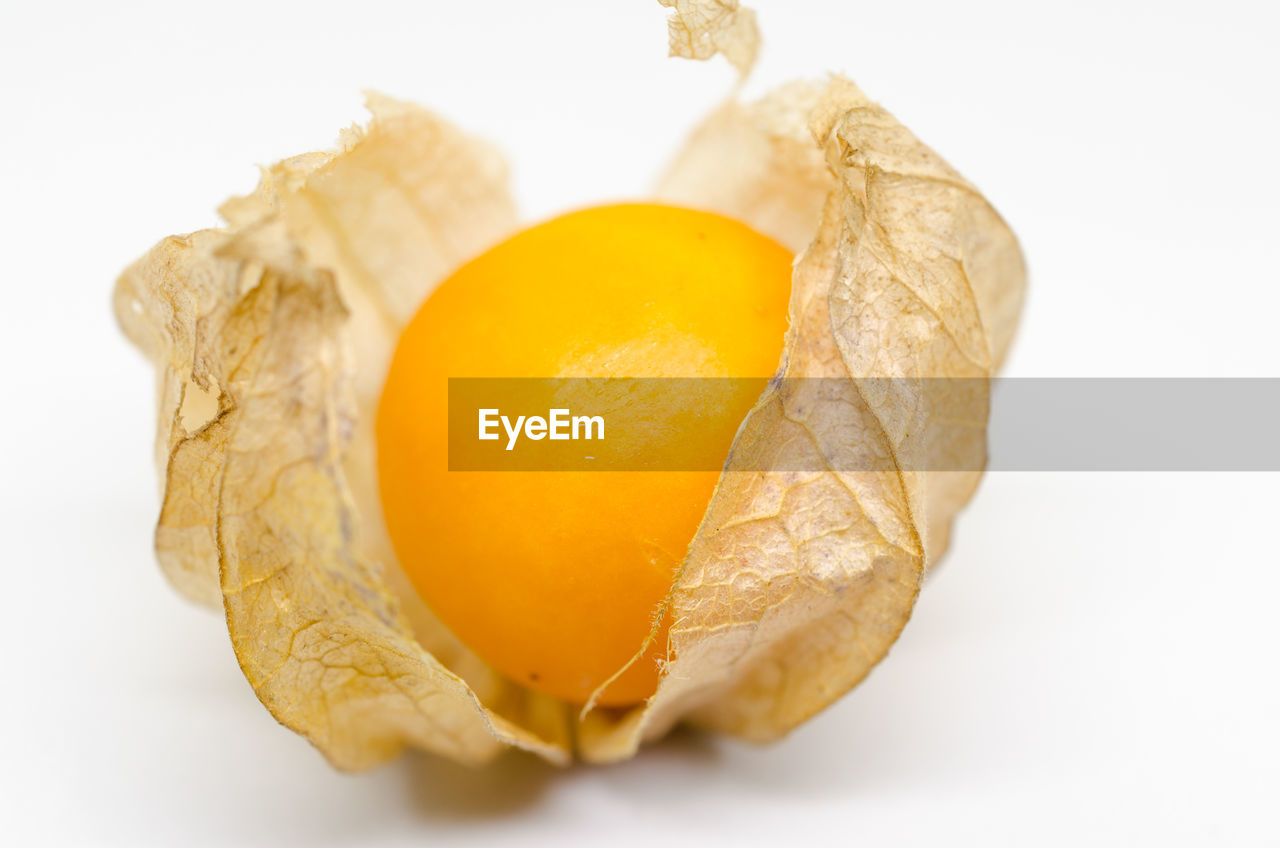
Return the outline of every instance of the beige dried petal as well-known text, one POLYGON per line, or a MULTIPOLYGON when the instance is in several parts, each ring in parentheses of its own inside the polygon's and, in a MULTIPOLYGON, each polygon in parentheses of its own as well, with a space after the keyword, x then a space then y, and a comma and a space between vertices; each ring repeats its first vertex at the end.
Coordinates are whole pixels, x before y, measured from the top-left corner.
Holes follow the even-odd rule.
POLYGON ((371 93, 367 103, 374 117, 367 129, 349 128, 337 154, 307 154, 266 169, 255 194, 224 203, 222 212, 242 240, 261 233, 269 237, 256 250, 287 248, 298 252, 309 264, 332 270, 352 318, 346 335, 354 345, 357 409, 355 430, 343 467, 361 518, 359 544, 367 557, 384 565, 383 576, 398 596, 420 644, 466 681, 487 705, 562 746, 568 745, 568 709, 554 699, 514 685, 487 666, 443 627, 419 597, 398 564, 382 522, 375 472, 374 412, 392 351, 401 330, 430 290, 457 266, 510 233, 517 223, 508 189, 506 165, 498 153, 421 108, 371 93))
MULTIPOLYGON (((345 132, 338 151, 297 156, 266 170, 256 192, 223 205, 229 228, 167 239, 127 270, 116 287, 116 310, 123 328, 158 367, 157 450, 164 492, 156 549, 167 574, 186 595, 223 606, 240 666, 267 708, 344 768, 368 768, 407 744, 477 763, 510 744, 563 763, 573 746, 589 761, 620 760, 682 719, 754 739, 773 739, 833 701, 882 659, 909 616, 923 573, 945 550, 951 518, 973 491, 978 473, 912 471, 948 462, 974 468, 984 449, 987 397, 937 396, 924 378, 989 376, 1009 346, 1022 294, 1023 262, 1011 232, 974 188, 852 84, 836 77, 825 83, 789 85, 753 104, 727 103, 698 129, 661 182, 658 197, 735 216, 798 250, 782 370, 788 377, 898 377, 850 397, 840 381, 786 381, 768 390, 744 423, 732 451, 740 467, 827 467, 827 472, 725 472, 667 601, 672 615, 666 672, 652 700, 631 710, 578 710, 495 674, 433 618, 398 567, 383 529, 373 471, 373 414, 388 358, 403 324, 437 281, 515 226, 500 156, 421 109, 372 95, 370 126, 345 132), (894 462, 897 472, 849 472, 869 459, 894 462), (955 423, 944 440, 922 425, 944 415, 955 423)), ((673 53, 705 58, 719 49, 745 72, 755 51, 754 19, 734 2, 663 1, 673 7, 673 53)))
POLYGON ((347 476, 371 478, 372 434, 367 428, 389 351, 409 310, 395 300, 420 298, 451 268, 509 230, 513 217, 500 158, 423 110, 373 97, 374 118, 366 132, 347 132, 341 152, 296 157, 267 170, 257 192, 223 207, 232 228, 167 239, 123 274, 116 288, 116 312, 127 333, 157 363, 162 387, 158 429, 166 474, 156 549, 167 572, 185 594, 223 604, 236 654, 256 693, 280 721, 311 739, 336 766, 358 770, 380 762, 407 743, 469 762, 482 762, 509 743, 563 762, 568 750, 567 710, 558 702, 511 685, 483 666, 426 614, 415 633, 389 586, 396 582, 392 559, 375 559, 381 532, 373 489, 366 478, 359 510, 347 476), (189 414, 193 394, 218 397, 216 414, 202 420, 189 414), (364 276, 350 269, 378 267, 364 276))
POLYGON ((925 472, 908 469, 979 466, 985 447, 986 398, 936 398, 918 378, 989 376, 1009 345, 1025 280, 1021 254, 1010 231, 978 193, 852 83, 835 77, 824 85, 792 85, 751 106, 728 104, 696 131, 661 183, 659 195, 736 217, 794 246, 801 226, 821 207, 821 223, 795 267, 783 376, 843 378, 892 377, 890 392, 873 396, 821 395, 829 381, 787 381, 768 391, 747 418, 732 450, 740 468, 829 466, 828 473, 725 472, 670 596, 669 665, 653 699, 626 715, 590 718, 580 741, 585 758, 603 761, 625 758, 680 719, 754 739, 775 739, 826 706, 862 679, 887 652, 909 617, 924 572, 944 551, 951 520, 976 486, 977 472, 925 472), (969 417, 973 438, 922 442, 920 423, 942 414, 969 417), (862 467, 863 456, 892 457, 899 473, 837 471, 862 467), (769 463, 785 453, 793 462, 769 463))
POLYGON ((658 0, 662 5, 674 10, 668 18, 669 55, 705 61, 720 52, 736 69, 741 77, 746 77, 754 64, 759 46, 759 36, 754 10, 740 7, 739 0, 658 0))

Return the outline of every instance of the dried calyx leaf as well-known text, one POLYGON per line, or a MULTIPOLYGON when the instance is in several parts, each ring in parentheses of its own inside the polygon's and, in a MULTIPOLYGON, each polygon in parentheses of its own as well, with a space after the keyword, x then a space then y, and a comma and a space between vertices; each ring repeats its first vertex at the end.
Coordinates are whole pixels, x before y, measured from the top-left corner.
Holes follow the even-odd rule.
MULTIPOLYGON (((725 472, 668 598, 672 618, 665 675, 651 701, 629 710, 577 710, 498 676, 440 625, 409 586, 385 538, 373 475, 372 414, 390 351, 416 305, 453 267, 510 231, 515 222, 501 160, 487 147, 419 108, 372 96, 370 127, 345 133, 339 151, 298 156, 267 169, 256 192, 223 205, 228 228, 166 239, 124 273, 115 292, 118 319, 159 372, 158 451, 164 495, 156 542, 161 565, 184 594, 223 606, 239 663, 266 707, 343 769, 371 767, 407 744, 473 763, 513 745, 562 763, 574 752, 595 762, 622 759, 681 720, 755 739, 776 738, 855 685, 883 657, 907 620, 923 574, 945 549, 950 521, 977 484, 975 473, 914 471, 974 449, 974 442, 921 441, 919 423, 938 413, 917 378, 989 376, 1008 348, 1021 298, 1024 267, 1013 235, 977 191, 850 82, 789 85, 753 104, 728 103, 698 128, 660 183, 660 199, 719 211, 747 222, 798 251, 783 364, 784 375, 800 377, 895 377, 895 392, 836 398, 813 394, 823 381, 786 381, 767 391, 744 423, 732 451, 758 469, 782 452, 803 458, 776 467, 825 467, 828 472, 725 472), (898 472, 847 472, 866 454, 894 458, 898 472)), ((745 72, 755 52, 754 21, 736 2, 662 0, 672 7, 673 52, 702 58, 719 49, 745 72)), ((984 397, 971 422, 979 436, 985 426, 984 397)))
MULTIPOLYGON (((823 84, 792 84, 752 105, 728 104, 699 128, 668 171, 658 196, 731 214, 802 252, 795 268, 783 373, 785 377, 892 378, 898 394, 876 397, 820 396, 827 381, 783 381, 764 395, 744 424, 732 449, 744 468, 830 467, 826 473, 726 471, 671 592, 670 664, 651 702, 616 721, 589 720, 581 741, 584 756, 601 761, 624 758, 681 719, 756 740, 775 739, 829 704, 864 677, 886 653, 910 615, 923 573, 945 550, 951 520, 975 488, 979 473, 909 470, 934 467, 974 468, 974 443, 919 443, 919 422, 937 414, 922 378, 989 376, 1008 348, 1020 306, 1024 277, 1021 255, 1012 233, 980 194, 852 83, 837 77, 823 84), (898 473, 839 471, 864 466, 864 455, 893 457, 898 473)), ((987 421, 984 396, 973 421, 980 435, 987 421)))
POLYGON ((483 667, 439 627, 426 624, 414 633, 376 560, 380 531, 375 495, 366 479, 353 496, 350 480, 371 475, 372 434, 366 429, 390 347, 414 304, 449 269, 508 230, 514 221, 500 158, 424 110, 376 97, 369 130, 347 134, 340 152, 296 157, 266 171, 257 192, 223 207, 232 228, 166 239, 123 274, 116 289, 117 314, 129 335, 158 365, 161 379, 160 448, 167 458, 156 550, 176 585, 197 599, 220 598, 240 665, 260 698, 280 721, 308 737, 340 768, 366 768, 395 753, 405 743, 471 762, 482 762, 509 743, 561 762, 568 754, 566 711, 560 704, 510 685, 483 667), (182 410, 192 392, 218 397, 216 414, 197 428, 183 423, 182 410))
POLYGON ((669 55, 705 61, 720 52, 735 67, 741 77, 746 77, 753 66, 758 52, 759 36, 755 15, 752 10, 740 7, 739 0, 658 0, 662 5, 674 9, 668 18, 669 55))

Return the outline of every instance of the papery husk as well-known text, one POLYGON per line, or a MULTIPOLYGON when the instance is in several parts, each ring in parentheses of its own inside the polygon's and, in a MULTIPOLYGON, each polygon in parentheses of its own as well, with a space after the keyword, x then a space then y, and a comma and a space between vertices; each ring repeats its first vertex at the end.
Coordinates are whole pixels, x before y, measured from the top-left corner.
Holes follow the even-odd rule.
POLYGON ((795 266, 782 376, 836 378, 828 381, 782 381, 766 392, 741 428, 728 463, 731 468, 830 468, 826 473, 728 471, 723 475, 670 596, 669 662, 655 696, 643 707, 612 723, 589 717, 580 744, 585 757, 602 762, 625 758, 680 720, 755 740, 774 740, 819 711, 860 681, 888 651, 910 615, 923 575, 947 547, 951 520, 975 489, 981 472, 920 470, 982 467, 987 393, 957 401, 929 389, 941 378, 986 378, 1008 352, 1026 279, 1021 253, 1011 231, 976 190, 849 81, 836 76, 824 83, 794 83, 751 105, 726 104, 698 129, 659 185, 658 197, 734 216, 801 252, 795 266), (846 388, 821 396, 832 385, 859 387, 853 406, 846 388), (881 467, 887 457, 898 472, 842 470, 881 467), (922 426, 942 415, 951 422, 946 429, 922 426))
POLYGON ((386 363, 401 327, 430 288, 459 263, 505 235, 515 223, 503 162, 492 150, 417 107, 373 95, 369 129, 345 132, 340 151, 295 157, 265 171, 257 192, 223 206, 230 227, 166 239, 121 275, 116 291, 116 314, 129 336, 158 365, 163 496, 156 543, 159 560, 177 587, 194 599, 223 605, 236 657, 255 692, 278 720, 307 737, 339 768, 358 770, 378 764, 407 744, 472 763, 485 762, 509 744, 534 751, 555 762, 566 762, 570 751, 567 707, 553 699, 515 686, 488 669, 443 629, 409 591, 392 591, 405 578, 388 555, 372 478, 372 416, 386 363), (216 397, 212 418, 190 414, 216 397))
POLYGON ((660 4, 673 10, 668 19, 669 54, 674 57, 703 60, 722 54, 743 78, 749 73, 757 57, 760 39, 754 10, 740 6, 739 0, 659 0, 660 4))
MULTIPOLYGON (((846 399, 810 395, 806 380, 771 387, 743 424, 732 451, 756 469, 785 452, 803 468, 826 462, 829 472, 725 472, 666 602, 672 618, 664 676, 650 702, 628 710, 584 710, 526 689, 496 674, 442 627, 409 586, 385 538, 373 474, 373 412, 388 359, 401 328, 437 281, 515 227, 503 163, 492 150, 420 108, 372 95, 369 128, 347 130, 337 151, 295 157, 266 170, 255 193, 223 205, 227 228, 168 238, 126 271, 116 287, 116 313, 129 336, 158 365, 158 454, 164 494, 155 545, 164 570, 184 595, 223 606, 236 655, 255 692, 276 718, 312 741, 336 767, 356 770, 380 763, 408 745, 476 764, 513 745, 562 764, 573 755, 599 762, 623 759, 682 720, 756 740, 774 739, 838 698, 883 658, 910 614, 923 574, 945 549, 951 520, 977 484, 978 473, 918 471, 954 459, 954 467, 974 467, 974 440, 922 442, 920 423, 943 413, 964 418, 982 435, 986 404, 943 410, 914 378, 990 376, 1008 348, 1021 298, 1024 268, 1014 236, 978 192, 849 81, 834 79, 786 86, 755 104, 727 103, 697 129, 660 184, 657 198, 735 216, 798 251, 782 374, 794 377, 895 377, 894 390, 846 399), (867 456, 892 458, 896 472, 847 472, 867 456)), ((745 74, 756 52, 754 17, 727 0, 662 0, 671 7, 672 53, 700 58, 722 51, 745 74)))

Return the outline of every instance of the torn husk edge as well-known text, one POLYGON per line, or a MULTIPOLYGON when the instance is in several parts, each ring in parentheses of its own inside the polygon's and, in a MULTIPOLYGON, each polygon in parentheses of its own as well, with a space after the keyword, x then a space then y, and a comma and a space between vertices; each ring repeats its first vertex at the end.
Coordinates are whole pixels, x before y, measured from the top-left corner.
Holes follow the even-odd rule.
MULTIPOLYGON (((1024 268, 1014 237, 981 195, 850 82, 834 77, 825 83, 790 85, 754 104, 727 103, 696 131, 661 183, 658 197, 735 216, 801 252, 796 265, 782 372, 788 376, 899 377, 892 395, 861 397, 855 408, 784 387, 768 391, 744 423, 732 451, 763 464, 782 450, 827 461, 830 472, 800 474, 725 472, 668 599, 672 617, 664 677, 651 701, 632 710, 591 710, 577 726, 572 707, 502 679, 443 629, 408 586, 385 540, 373 477, 372 408, 398 331, 436 281, 515 226, 500 157, 423 110, 374 95, 369 129, 347 131, 337 152, 294 157, 266 171, 257 191, 222 207, 230 227, 167 239, 127 270, 116 287, 116 310, 123 328, 159 368, 158 442, 165 493, 155 542, 162 566, 185 595, 223 605, 238 661, 261 700, 281 722, 307 737, 338 767, 359 770, 383 761, 406 744, 469 762, 482 762, 510 744, 562 763, 575 751, 593 762, 622 759, 681 720, 755 739, 776 738, 835 700, 882 659, 909 616, 923 572, 945 549, 951 518, 972 492, 979 474, 955 472, 839 472, 867 454, 893 457, 899 469, 939 467, 924 460, 979 447, 918 442, 919 422, 938 413, 913 378, 990 376, 1008 347, 1021 298, 1024 268)), ((986 426, 984 407, 969 411, 979 432, 986 426)), ((731 10, 737 3, 675 3, 731 10)))
POLYGON ((396 569, 375 566, 382 540, 371 480, 372 434, 367 425, 397 329, 434 280, 508 231, 515 222, 501 161, 491 150, 416 107, 374 96, 369 130, 347 132, 339 152, 295 157, 266 171, 255 194, 228 203, 222 210, 231 227, 166 239, 124 273, 116 288, 116 312, 127 334, 159 367, 158 451, 162 454, 163 498, 156 538, 159 561, 180 589, 198 601, 214 597, 224 608, 236 657, 255 692, 278 720, 307 737, 339 768, 362 769, 379 763, 407 744, 468 762, 483 762, 510 744, 563 763, 570 749, 563 705, 502 681, 429 620, 416 634, 388 581, 396 569), (191 419, 191 398, 217 398, 212 417, 191 419))
POLYGON ((830 468, 826 473, 725 472, 672 590, 668 662, 657 692, 647 705, 617 724, 587 721, 581 750, 596 761, 624 758, 680 720, 758 740, 775 739, 826 706, 862 679, 887 652, 909 616, 923 573, 946 549, 951 519, 973 492, 981 473, 907 470, 981 467, 985 450, 986 392, 960 406, 924 389, 929 377, 988 378, 1008 349, 1022 297, 1025 268, 1014 236, 981 194, 850 82, 835 76, 824 83, 794 83, 749 106, 729 102, 696 131, 659 186, 658 197, 735 216, 800 251, 793 277, 791 320, 781 372, 784 377, 859 378, 859 403, 851 406, 845 392, 821 396, 828 381, 781 381, 760 399, 735 440, 730 467, 830 468), (948 426, 946 440, 922 423, 941 415, 970 427, 948 426), (865 457, 890 458, 898 473, 838 471, 880 466, 865 457), (862 386, 893 389, 872 397, 862 386))

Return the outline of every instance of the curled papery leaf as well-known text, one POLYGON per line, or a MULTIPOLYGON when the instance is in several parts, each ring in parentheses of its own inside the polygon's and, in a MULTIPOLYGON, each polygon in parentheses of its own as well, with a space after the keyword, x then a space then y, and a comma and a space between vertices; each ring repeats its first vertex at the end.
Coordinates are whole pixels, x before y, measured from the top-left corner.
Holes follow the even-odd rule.
POLYGON ((746 77, 754 65, 759 45, 759 35, 754 10, 740 7, 739 0, 658 0, 661 4, 673 10, 668 18, 669 55, 705 61, 720 52, 736 68, 741 77, 746 77))
MULTIPOLYGON (((368 768, 409 745, 468 762, 483 762, 508 745, 555 761, 623 759, 682 720, 753 739, 774 739, 835 700, 883 658, 910 615, 923 575, 945 550, 952 519, 976 487, 979 472, 926 470, 982 467, 987 407, 985 391, 960 399, 928 390, 937 378, 966 378, 982 387, 1009 347, 1022 297, 1024 269, 1015 237, 978 191, 848 80, 790 84, 754 103, 730 102, 698 127, 655 191, 658 199, 717 211, 748 223, 797 251, 781 376, 802 378, 771 383, 738 431, 728 463, 664 605, 670 624, 663 676, 653 697, 632 709, 584 709, 529 690, 495 673, 439 623, 410 587, 386 539, 374 479, 373 413, 390 353, 406 321, 437 282, 516 226, 502 161, 491 149, 420 108, 372 95, 370 125, 344 133, 337 150, 294 157, 265 170, 256 192, 223 205, 228 227, 165 239, 126 271, 116 287, 116 313, 126 332, 157 366, 159 392, 157 448, 163 495, 155 546, 164 571, 186 596, 222 607, 239 664, 266 708, 344 769, 368 768)), ((663 0, 672 8, 672 52, 702 58, 720 50, 745 73, 755 52, 754 20, 734 2, 663 0)))
POLYGON ((740 219, 802 251, 795 268, 782 376, 837 379, 779 381, 750 412, 669 599, 671 615, 667 671, 650 703, 612 721, 588 719, 583 752, 595 760, 622 759, 681 719, 754 739, 775 739, 826 706, 862 679, 888 651, 909 617, 924 572, 945 550, 951 519, 972 493, 980 473, 918 469, 980 467, 986 416, 986 393, 957 402, 927 390, 942 377, 988 377, 1009 346, 1025 281, 1020 251, 1011 232, 982 196, 855 85, 836 76, 825 83, 790 85, 754 104, 724 106, 696 131, 660 185, 659 197, 700 205, 740 219), (946 427, 947 439, 920 440, 921 422, 940 415, 967 417, 971 427, 946 427), (896 472, 843 470, 883 466, 864 457, 889 457, 896 472), (753 472, 733 468, 823 468, 826 472, 753 472), (888 386, 893 390, 872 396, 866 385, 888 386))
POLYGON ((116 290, 117 315, 130 336, 158 365, 161 387, 160 436, 165 489, 156 545, 162 563, 180 589, 199 600, 217 599, 223 604, 236 656, 261 700, 281 722, 308 737, 339 767, 357 769, 380 762, 407 743, 469 762, 482 762, 509 743, 562 762, 568 753, 566 713, 560 703, 513 687, 488 670, 429 620, 415 634, 392 587, 393 562, 370 557, 379 549, 376 497, 354 498, 350 481, 370 468, 371 436, 359 419, 371 409, 399 324, 442 273, 510 228, 513 219, 500 158, 423 110, 374 97, 368 131, 347 133, 340 151, 292 158, 266 171, 257 192, 223 207, 232 227, 166 239, 122 275, 116 290), (210 418, 191 418, 192 399, 217 398, 210 418))

